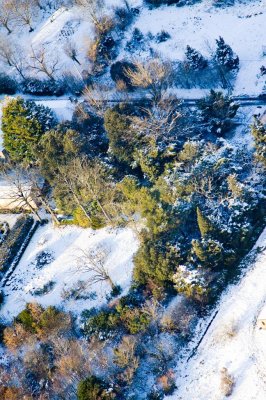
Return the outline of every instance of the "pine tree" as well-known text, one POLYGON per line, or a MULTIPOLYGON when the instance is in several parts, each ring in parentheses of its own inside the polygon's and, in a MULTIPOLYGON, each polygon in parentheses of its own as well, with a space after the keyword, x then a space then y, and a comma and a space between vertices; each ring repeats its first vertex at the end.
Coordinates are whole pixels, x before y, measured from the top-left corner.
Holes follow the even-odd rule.
POLYGON ((4 136, 4 147, 10 155, 11 159, 17 162, 24 162, 29 163, 36 160, 35 151, 34 149, 36 145, 45 131, 55 126, 56 120, 52 111, 46 107, 37 105, 33 102, 26 101, 21 98, 17 98, 15 99, 11 99, 4 105, 2 119, 2 129, 4 136))
POLYGON ((229 45, 225 43, 224 39, 220 36, 216 41, 217 46, 215 54, 215 58, 218 63, 229 71, 231 70, 238 69, 239 65, 239 56, 235 55, 232 49, 229 45))
POLYGON ((202 54, 195 49, 194 49, 189 46, 187 46, 185 54, 186 58, 186 62, 189 68, 193 70, 201 70, 206 68, 208 64, 207 60, 202 56, 202 54))
POLYGON ((207 267, 216 267, 222 263, 223 259, 224 249, 221 243, 215 240, 208 239, 208 240, 202 239, 204 240, 193 240, 192 243, 192 247, 193 251, 202 264, 207 267))
POLYGON ((214 228, 212 224, 208 218, 203 214, 199 207, 197 207, 197 221, 200 232, 202 237, 205 237, 210 235, 214 232, 214 228))
POLYGON ((256 157, 266 168, 266 130, 264 126, 260 120, 256 117, 254 123, 252 127, 252 134, 255 140, 256 150, 256 157))

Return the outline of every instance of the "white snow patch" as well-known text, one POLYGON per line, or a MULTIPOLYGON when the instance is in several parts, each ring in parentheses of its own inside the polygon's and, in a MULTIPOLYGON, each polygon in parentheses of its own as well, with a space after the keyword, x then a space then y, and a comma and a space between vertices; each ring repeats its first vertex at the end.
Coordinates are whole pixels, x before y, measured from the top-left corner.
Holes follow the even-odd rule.
POLYGON ((186 360, 180 361, 177 371, 177 390, 173 396, 167 396, 168 400, 216 400, 224 399, 220 389, 221 379, 221 370, 224 366, 234 379, 235 385, 231 399, 236 400, 264 400, 266 391, 266 331, 258 329, 257 319, 262 309, 266 304, 266 292, 265 288, 266 276, 266 228, 255 245, 263 248, 253 267, 237 285, 233 285, 222 298, 219 308, 219 312, 199 347, 195 356, 188 363, 186 360))
POLYGON ((106 228, 96 231, 74 227, 56 228, 51 223, 38 228, 20 262, 4 290, 5 298, 5 303, 1 311, 1 317, 8 321, 12 320, 25 306, 27 302, 37 302, 44 306, 55 305, 79 315, 85 309, 99 306, 107 302, 106 295, 110 294, 111 289, 107 282, 98 283, 87 289, 96 293, 97 297, 93 299, 81 300, 62 300, 62 289, 71 289, 80 281, 85 281, 90 277, 90 272, 81 272, 77 270, 77 255, 81 250, 85 251, 94 249, 100 246, 108 251, 108 255, 105 265, 114 283, 121 286, 124 295, 130 286, 133 266, 132 258, 138 247, 138 241, 132 229, 110 229, 106 228), (50 253, 54 260, 40 269, 34 264, 36 256, 44 251, 50 253), (42 296, 34 296, 29 292, 43 287, 50 281, 54 281, 55 285, 50 292, 42 296))

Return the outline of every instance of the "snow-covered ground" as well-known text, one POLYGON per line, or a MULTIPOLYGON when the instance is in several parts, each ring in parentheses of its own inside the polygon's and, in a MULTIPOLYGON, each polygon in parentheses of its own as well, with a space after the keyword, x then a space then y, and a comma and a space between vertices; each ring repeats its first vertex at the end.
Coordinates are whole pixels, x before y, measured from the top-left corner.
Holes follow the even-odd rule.
POLYGON ((223 296, 218 307, 219 311, 206 335, 201 343, 195 356, 187 362, 185 358, 179 362, 177 373, 177 389, 174 395, 166 397, 170 400, 220 400, 224 399, 221 389, 221 370, 225 367, 234 380, 233 392, 230 398, 234 400, 265 400, 266 396, 266 330, 258 330, 257 320, 266 303, 266 228, 254 247, 260 247, 261 251, 255 263, 237 285, 233 285, 223 296))
POLYGON ((81 252, 99 249, 104 249, 107 255, 104 266, 108 271, 114 283, 121 286, 124 295, 130 286, 133 264, 132 258, 138 247, 138 241, 132 229, 111 229, 105 228, 96 231, 74 227, 54 228, 51 223, 38 228, 20 262, 4 289, 5 303, 1 310, 1 318, 10 321, 24 308, 26 303, 35 301, 45 306, 55 305, 78 314, 85 309, 99 306, 107 302, 106 295, 110 294, 110 285, 106 282, 97 283, 81 291, 81 295, 88 294, 88 299, 72 299, 66 300, 62 298, 63 290, 76 289, 80 286, 79 281, 87 282, 91 272, 82 272, 78 270, 78 258, 84 254, 81 252), (51 281, 55 282, 51 291, 45 295, 32 295, 31 293, 37 289, 42 289, 44 285, 51 281), (43 252, 48 254, 49 262, 42 267, 36 265, 36 257, 43 252))
POLYGON ((138 19, 130 31, 137 27, 145 34, 151 32, 154 36, 163 30, 170 34, 171 38, 165 42, 157 44, 153 42, 149 45, 161 56, 175 61, 184 59, 184 53, 187 45, 197 49, 209 59, 215 47, 215 40, 220 36, 224 37, 225 42, 229 44, 239 57, 240 61, 240 68, 235 85, 234 94, 260 94, 265 83, 265 78, 258 77, 261 65, 266 63, 266 56, 263 57, 263 51, 262 47, 266 45, 266 31, 265 27, 266 15, 266 4, 265 0, 260 0, 237 2, 233 7, 217 8, 212 6, 212 1, 206 0, 191 6, 176 7, 175 5, 160 7, 156 9, 143 9, 138 19))

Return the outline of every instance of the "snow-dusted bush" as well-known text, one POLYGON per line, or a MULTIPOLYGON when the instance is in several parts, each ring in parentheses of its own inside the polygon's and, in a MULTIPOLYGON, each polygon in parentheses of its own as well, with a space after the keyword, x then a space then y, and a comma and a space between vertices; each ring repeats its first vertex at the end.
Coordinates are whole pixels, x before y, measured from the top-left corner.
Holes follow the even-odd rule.
POLYGON ((175 273, 172 278, 173 280, 174 286, 178 293, 182 293, 188 297, 200 300, 204 300, 207 296, 209 291, 207 282, 202 271, 193 266, 180 265, 175 273))
POLYGON ((2 73, 0 75, 0 94, 6 94, 11 95, 16 93, 17 89, 17 85, 16 81, 7 75, 6 75, 2 73))
POLYGON ((27 78, 27 79, 23 81, 21 85, 22 89, 22 92, 26 94, 30 94, 38 96, 60 96, 64 94, 65 92, 65 88, 64 88, 62 83, 58 81, 47 80, 43 80, 35 78, 27 78))

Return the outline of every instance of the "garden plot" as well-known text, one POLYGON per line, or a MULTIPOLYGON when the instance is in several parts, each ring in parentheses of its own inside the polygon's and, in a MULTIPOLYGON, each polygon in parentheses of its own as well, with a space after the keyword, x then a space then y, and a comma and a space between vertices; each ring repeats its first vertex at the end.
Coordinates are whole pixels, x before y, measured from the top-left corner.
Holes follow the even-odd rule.
POLYGON ((93 273, 79 269, 80 257, 86 252, 100 250, 105 252, 104 267, 108 272, 114 284, 120 286, 124 295, 130 286, 133 266, 132 258, 138 247, 138 242, 134 233, 131 229, 110 229, 106 228, 96 231, 74 227, 54 228, 51 223, 44 226, 39 227, 15 271, 10 278, 4 290, 5 298, 5 303, 1 311, 1 317, 8 321, 12 320, 25 306, 26 302, 37 302, 44 306, 55 305, 79 315, 85 309, 99 306, 107 302, 106 296, 110 295, 111 287, 108 281, 103 281, 89 285, 93 273))

